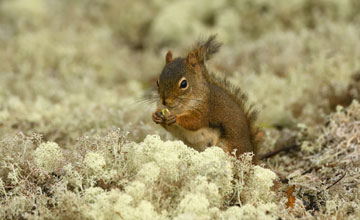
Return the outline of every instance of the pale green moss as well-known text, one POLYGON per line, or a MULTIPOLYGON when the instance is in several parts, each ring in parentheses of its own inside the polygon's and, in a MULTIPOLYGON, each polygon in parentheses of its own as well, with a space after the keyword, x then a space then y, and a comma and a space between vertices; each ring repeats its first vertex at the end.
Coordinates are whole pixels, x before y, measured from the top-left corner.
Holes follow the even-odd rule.
POLYGON ((0 123, 3 122, 5 122, 8 118, 9 120, 10 115, 8 111, 6 110, 2 110, 4 111, 0 111, 0 123))
POLYGON ((271 187, 272 187, 277 176, 273 171, 269 170, 259 166, 255 166, 253 170, 253 174, 250 177, 250 178, 246 184, 249 188, 249 190, 245 191, 243 194, 247 203, 254 204, 265 202, 272 202, 274 197, 274 192, 271 191, 271 187))
POLYGON ((31 0, 0 0, 0 219, 216 219, 293 219, 330 218, 359 219, 359 140, 359 104, 350 100, 359 98, 360 88, 356 74, 360 69, 360 48, 359 39, 360 5, 357 0, 297 0, 291 1, 245 0, 241 1, 225 0, 168 0, 95 0, 63 1, 31 0), (141 100, 144 90, 156 85, 156 80, 164 64, 164 54, 171 48, 175 57, 184 55, 197 39, 215 33, 225 45, 207 66, 215 72, 222 73, 249 95, 250 102, 260 111, 258 123, 264 127, 265 139, 259 150, 264 153, 279 146, 283 137, 293 137, 301 149, 282 153, 264 162, 269 169, 255 166, 251 163, 252 154, 243 155, 236 161, 216 146, 200 153, 177 141, 151 120, 151 113, 156 109, 151 100, 141 100), (290 213, 286 208, 287 197, 284 193, 291 185, 295 185, 295 207, 290 213), (272 184, 276 178, 275 171, 282 179, 288 179, 290 184, 272 184))
POLYGON ((43 143, 35 150, 34 155, 35 164, 40 168, 41 168, 48 172, 53 172, 57 169, 58 169, 63 159, 63 156, 61 148, 59 147, 57 143, 53 142, 46 142, 48 143, 43 143))
POLYGON ((208 215, 209 202, 204 194, 198 193, 196 194, 189 194, 184 197, 181 201, 178 207, 178 213, 184 214, 189 213, 193 214, 196 216, 208 215))
POLYGON ((279 218, 275 215, 274 216, 275 211, 277 208, 276 204, 272 203, 268 203, 266 204, 260 204, 260 205, 256 207, 250 204, 240 207, 232 207, 227 210, 224 214, 224 219, 231 220, 241 219, 248 220, 259 219, 270 220, 274 220, 279 218))
POLYGON ((202 195, 205 195, 209 203, 209 206, 214 207, 219 207, 221 204, 221 196, 219 192, 219 188, 218 185, 212 182, 208 182, 207 178, 203 176, 198 176, 192 181, 190 181, 183 191, 186 197, 188 192, 193 193, 198 193, 202 195))
POLYGON ((173 1, 171 4, 165 5, 154 20, 151 29, 150 36, 150 40, 154 43, 159 44, 169 41, 173 43, 181 43, 190 41, 189 36, 199 36, 207 32, 209 33, 212 31, 206 25, 204 21, 209 17, 213 15, 218 10, 224 6, 225 1, 218 1, 214 0, 208 1, 204 0, 196 1, 186 0, 184 1, 173 1), (159 36, 163 36, 160 39, 159 36))
POLYGON ((103 168, 106 164, 105 158, 100 154, 96 152, 89 152, 85 155, 84 162, 85 166, 92 172, 99 174, 103 172, 103 168))
POLYGON ((5 197, 6 200, 7 198, 7 194, 4 184, 3 180, 0 178, 0 191, 1 189, 0 193, 2 193, 0 195, 5 197))
POLYGON ((93 198, 88 205, 84 208, 83 212, 85 216, 91 219, 125 219, 136 220, 141 219, 145 220, 150 219, 161 219, 160 215, 156 213, 153 207, 149 202, 145 201, 141 201, 138 206, 134 207, 131 205, 132 197, 128 195, 117 190, 112 190, 108 192, 101 192, 95 188, 93 192, 89 192, 93 198))
POLYGON ((232 191, 232 183, 231 183, 233 176, 233 165, 229 156, 225 153, 224 153, 222 149, 218 147, 211 147, 213 148, 208 148, 203 152, 194 158, 193 164, 193 168, 195 173, 200 174, 206 177, 208 181, 214 183, 219 186, 222 186, 220 190, 221 195, 224 196, 232 191))
POLYGON ((125 191, 125 192, 133 198, 136 203, 140 202, 141 201, 146 198, 145 195, 147 190, 145 184, 141 182, 136 181, 134 181, 129 184, 129 185, 126 186, 125 191))
POLYGON ((137 174, 137 180, 142 181, 140 182, 151 184, 157 181, 158 179, 160 174, 160 170, 159 166, 154 163, 155 162, 151 162, 143 165, 137 174))
POLYGON ((166 142, 162 142, 159 136, 154 136, 148 135, 144 141, 135 147, 133 142, 130 147, 135 149, 131 152, 129 152, 133 161, 131 165, 138 170, 142 169, 141 168, 141 163, 138 163, 139 160, 143 163, 153 162, 158 166, 164 168, 160 171, 160 175, 164 180, 171 181, 175 181, 180 178, 178 170, 180 168, 181 170, 182 166, 186 166, 187 160, 191 160, 193 155, 198 153, 194 150, 190 149, 180 141, 172 142, 170 141, 166 142))
POLYGON ((65 170, 66 180, 73 186, 82 189, 82 183, 83 177, 75 170, 71 164, 69 164, 63 167, 64 172, 65 170))
POLYGON ((43 0, 14 0, 10 1, 5 1, 5 2, 3 6, 7 11, 13 13, 17 15, 33 16, 35 17, 39 16, 43 16, 47 14, 46 2, 43 0))

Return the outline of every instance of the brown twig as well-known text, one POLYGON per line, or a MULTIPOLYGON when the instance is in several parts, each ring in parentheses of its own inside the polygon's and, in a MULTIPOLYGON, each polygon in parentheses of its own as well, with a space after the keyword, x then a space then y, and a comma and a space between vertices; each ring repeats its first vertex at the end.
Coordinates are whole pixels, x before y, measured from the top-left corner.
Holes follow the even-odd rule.
POLYGON ((326 188, 327 190, 332 187, 344 178, 346 174, 346 171, 341 177, 332 184, 326 188))
POLYGON ((261 160, 269 158, 274 156, 281 152, 285 151, 289 151, 293 149, 299 148, 299 146, 295 144, 292 145, 283 147, 273 151, 266 153, 262 155, 260 155, 260 158, 261 160))

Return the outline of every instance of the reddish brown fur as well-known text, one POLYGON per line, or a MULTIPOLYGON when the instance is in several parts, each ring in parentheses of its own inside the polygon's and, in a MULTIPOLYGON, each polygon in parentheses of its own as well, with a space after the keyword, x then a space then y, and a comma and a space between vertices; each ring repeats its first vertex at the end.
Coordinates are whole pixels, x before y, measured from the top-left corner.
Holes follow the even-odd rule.
POLYGON ((201 116, 198 112, 192 111, 186 111, 188 112, 178 115, 177 114, 176 121, 177 123, 185 129, 194 131, 199 129, 207 125, 206 121, 202 120, 202 114, 201 116))
POLYGON ((173 56, 171 50, 169 50, 166 55, 166 64, 167 64, 173 60, 173 56))
POLYGON ((257 114, 249 108, 245 108, 246 97, 239 88, 233 86, 227 80, 218 78, 209 74, 205 65, 205 61, 211 58, 212 55, 218 51, 221 45, 215 41, 215 36, 210 36, 208 40, 204 42, 199 42, 192 51, 190 51, 185 59, 179 57, 173 61, 171 51, 166 56, 166 65, 160 76, 159 89, 160 100, 157 111, 153 115, 153 120, 157 123, 159 123, 166 129, 189 145, 202 150, 209 146, 216 145, 220 147, 226 152, 232 153, 235 149, 237 156, 245 152, 253 152, 257 155, 258 129, 253 125, 257 114), (172 114, 168 116, 164 116, 160 113, 162 108, 168 108, 172 114), (178 86, 185 78, 189 85, 187 88, 178 88, 178 86))

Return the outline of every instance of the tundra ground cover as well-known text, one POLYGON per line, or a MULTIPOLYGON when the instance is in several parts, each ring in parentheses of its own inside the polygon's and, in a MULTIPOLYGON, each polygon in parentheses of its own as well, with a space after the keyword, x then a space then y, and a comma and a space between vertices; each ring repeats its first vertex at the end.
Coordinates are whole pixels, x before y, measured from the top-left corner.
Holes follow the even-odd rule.
POLYGON ((0 219, 11 219, 264 219, 359 218, 360 214, 359 174, 360 116, 359 96, 360 88, 360 4, 355 0, 246 1, 206 1, 80 0, 76 1, 32 0, 0 0, 0 219), (235 160, 214 147, 200 154, 174 139, 150 120, 154 104, 141 98, 153 85, 164 63, 165 52, 171 48, 175 56, 183 55, 196 39, 214 33, 224 43, 223 47, 208 65, 211 70, 225 75, 249 95, 249 99, 260 111, 258 123, 266 133, 260 151, 264 153, 280 146, 295 144, 301 149, 274 156, 256 167, 250 164, 251 155, 245 155, 239 160, 235 160), (286 190, 294 185, 294 209, 286 209, 286 190))

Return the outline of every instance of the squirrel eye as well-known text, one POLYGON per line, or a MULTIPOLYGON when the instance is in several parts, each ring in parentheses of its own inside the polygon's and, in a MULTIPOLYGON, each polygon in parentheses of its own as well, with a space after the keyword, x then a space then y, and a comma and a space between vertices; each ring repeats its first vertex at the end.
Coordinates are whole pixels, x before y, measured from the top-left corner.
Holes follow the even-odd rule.
POLYGON ((156 81, 157 87, 159 87, 159 80, 156 81))
POLYGON ((180 88, 184 89, 187 88, 187 84, 188 86, 187 81, 186 79, 183 79, 180 84, 180 88))

